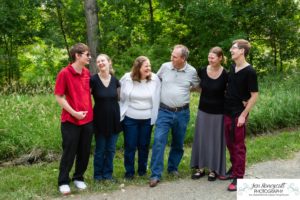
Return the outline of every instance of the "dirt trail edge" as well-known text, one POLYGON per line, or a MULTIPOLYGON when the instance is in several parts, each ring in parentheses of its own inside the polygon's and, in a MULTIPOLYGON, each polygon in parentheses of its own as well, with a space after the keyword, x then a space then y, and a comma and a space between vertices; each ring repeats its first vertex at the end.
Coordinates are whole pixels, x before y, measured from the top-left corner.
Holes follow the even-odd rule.
MULTIPOLYGON (((168 182, 161 182, 156 188, 150 188, 147 183, 143 186, 131 186, 125 187, 119 190, 108 193, 73 195, 67 197, 59 198, 65 200, 77 200, 81 199, 88 200, 196 200, 200 199, 207 200, 205 199, 219 200, 232 200, 236 199, 236 192, 230 192, 226 191, 229 181, 222 181, 218 180, 214 182, 207 181, 207 175, 199 180, 183 179, 179 179, 178 181, 168 182)), ((279 179, 282 178, 293 178, 300 179, 300 152, 294 154, 293 158, 286 160, 276 160, 258 163, 247 168, 245 178, 275 178, 279 179)))

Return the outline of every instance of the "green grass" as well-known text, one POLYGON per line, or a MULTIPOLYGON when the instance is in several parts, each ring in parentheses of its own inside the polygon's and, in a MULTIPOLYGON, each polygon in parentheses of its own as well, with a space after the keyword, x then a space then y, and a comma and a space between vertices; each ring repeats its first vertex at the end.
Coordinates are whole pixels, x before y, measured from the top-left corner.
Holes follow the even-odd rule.
MULTIPOLYGON (((259 100, 250 115, 249 119, 247 145, 247 161, 249 165, 262 161, 283 158, 288 158, 295 152, 300 150, 300 132, 299 128, 295 131, 278 133, 273 133, 274 130, 285 127, 300 127, 300 84, 299 73, 295 72, 292 76, 269 76, 259 80, 260 88, 260 93, 259 100)), ((0 94, 0 103, 1 107, 0 118, 0 161, 12 159, 28 153, 35 149, 41 149, 45 154, 52 152, 59 154, 61 151, 60 116, 61 109, 55 101, 54 95, 50 94, 35 94, 31 91, 31 95, 20 95, 16 93, 9 95, 0 94)), ((24 166, 0 168, 0 199, 42 199, 55 197, 59 196, 57 189, 58 161, 51 163, 42 163, 29 166, 24 166)), ((105 183, 95 184, 92 180, 92 158, 86 175, 87 181, 90 187, 86 193, 93 192, 109 192, 120 188, 120 184, 131 185, 144 185, 148 182, 148 177, 142 177, 131 181, 127 181, 122 178, 124 173, 122 148, 123 144, 123 137, 121 133, 117 145, 118 151, 115 161, 115 175, 119 183, 105 183)), ((194 132, 194 125, 197 112, 199 98, 199 94, 195 93, 191 95, 191 117, 188 128, 185 142, 186 146, 186 150, 180 166, 180 171, 183 177, 188 177, 190 173, 189 163, 194 132)), ((165 174, 164 179, 170 181, 174 180, 165 174)))
MULTIPOLYGON (((61 149, 60 120, 61 109, 56 102, 53 94, 39 94, 33 95, 35 91, 31 89, 29 93, 32 95, 20 95, 16 93, 9 95, 0 94, 0 103, 1 107, 0 118, 0 160, 6 160, 15 158, 28 153, 35 149, 40 149, 46 154, 50 151, 56 153, 60 153, 61 149)), ((251 135, 261 134, 261 133, 285 127, 292 127, 300 125, 300 83, 299 72, 295 72, 288 76, 275 76, 269 75, 259 80, 260 95, 257 104, 250 114, 248 128, 248 133, 251 135)), ((199 94, 192 93, 190 106, 191 116, 187 131, 185 143, 190 144, 193 140, 195 120, 197 114, 199 98, 199 94)), ((123 144, 123 136, 118 139, 117 148, 122 150, 123 144)))
MULTIPOLYGON (((51 163, 43 163, 30 166, 24 166, 0 168, 0 175, 1 179, 0 184, 0 199, 43 199, 56 197, 60 196, 57 189, 58 162, 51 163)), ((262 135, 254 137, 252 136, 247 138, 247 166, 252 165, 258 162, 277 159, 284 159, 291 158, 294 152, 300 151, 300 127, 295 130, 290 132, 285 131, 280 133, 262 135)), ((123 179, 124 172, 123 161, 123 152, 118 150, 114 163, 114 175, 118 181, 117 183, 106 182, 94 183, 92 179, 92 174, 93 166, 91 157, 89 166, 85 176, 89 187, 87 191, 79 193, 93 193, 97 192, 106 193, 119 189, 122 184, 126 186, 131 185, 136 185, 145 186, 148 182, 148 176, 135 178, 133 181, 128 181, 123 179)), ((180 164, 179 169, 182 178, 189 178, 191 171, 189 166, 191 151, 190 145, 185 146, 185 152, 182 160, 180 164)), ((163 177, 164 181, 172 181, 177 180, 164 173, 163 177)), ((71 187, 75 195, 78 194, 72 185, 71 187)), ((169 148, 167 148, 165 155, 165 162, 166 158, 169 148)))
POLYGON ((297 130, 292 132, 285 131, 280 133, 270 134, 266 134, 258 136, 252 137, 248 137, 247 145, 248 157, 247 155, 248 163, 251 165, 258 162, 269 160, 281 159, 285 159, 290 158, 292 152, 300 151, 300 130, 298 127, 297 130))
POLYGON ((1 96, 0 103, 1 107, 0 118, 0 160, 12 158, 28 153, 34 148, 57 152, 60 148, 61 144, 60 126, 59 122, 60 118, 60 108, 54 100, 54 95, 38 95, 34 96, 22 95, 12 95, 10 96, 1 96))
POLYGON ((263 78, 260 82, 260 94, 258 102, 251 113, 249 119, 249 124, 248 128, 250 132, 254 134, 272 130, 285 127, 292 127, 300 124, 300 72, 294 72, 288 76, 268 76, 263 78))

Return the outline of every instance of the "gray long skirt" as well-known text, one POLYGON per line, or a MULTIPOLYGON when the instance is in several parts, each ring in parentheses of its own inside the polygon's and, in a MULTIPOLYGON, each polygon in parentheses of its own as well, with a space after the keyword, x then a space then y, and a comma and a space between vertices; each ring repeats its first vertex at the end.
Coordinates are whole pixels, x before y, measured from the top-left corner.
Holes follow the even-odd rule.
POLYGON ((196 120, 195 131, 192 149, 191 162, 191 168, 207 168, 216 171, 217 174, 221 175, 225 175, 226 169, 226 146, 224 133, 223 118, 223 114, 209 114, 202 111, 198 110, 197 118, 196 120))

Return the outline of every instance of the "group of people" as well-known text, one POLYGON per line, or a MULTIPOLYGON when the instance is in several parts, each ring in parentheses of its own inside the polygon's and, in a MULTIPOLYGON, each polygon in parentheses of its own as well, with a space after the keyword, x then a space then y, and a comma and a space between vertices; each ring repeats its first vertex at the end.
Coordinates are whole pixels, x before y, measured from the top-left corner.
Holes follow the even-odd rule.
POLYGON ((245 139, 246 135, 246 124, 249 113, 257 100, 258 96, 258 85, 256 72, 252 66, 246 61, 246 57, 249 53, 251 46, 247 40, 242 39, 234 40, 230 49, 231 57, 234 63, 228 73, 221 64, 227 60, 220 47, 215 47, 210 50, 208 56, 209 65, 199 70, 198 74, 201 80, 200 87, 201 93, 198 110, 195 128, 195 132, 192 149, 191 162, 191 166, 194 170, 191 179, 199 179, 205 175, 205 168, 208 169, 208 181, 214 181, 218 178, 222 180, 232 179, 228 187, 228 191, 237 191, 237 179, 242 179, 245 173, 246 153, 245 139), (226 173, 226 145, 229 152, 231 165, 230 169, 226 173))
POLYGON ((245 145, 246 123, 249 112, 255 103, 258 95, 257 77, 254 69, 246 60, 250 47, 249 41, 241 39, 234 41, 230 51, 234 64, 228 73, 221 65, 226 60, 220 47, 215 47, 210 50, 208 56, 209 65, 197 70, 187 62, 189 51, 185 45, 175 45, 171 54, 171 61, 163 64, 156 74, 152 72, 150 60, 144 56, 140 56, 135 59, 131 71, 127 73, 119 80, 115 77, 111 58, 105 54, 100 54, 96 60, 99 72, 92 76, 85 65, 89 64, 90 58, 89 49, 85 44, 79 43, 73 46, 70 50, 72 62, 60 71, 57 77, 55 88, 55 96, 58 103, 62 108, 61 121, 62 147, 63 151, 60 163, 58 181, 59 191, 63 194, 70 194, 71 190, 69 185, 72 180, 76 188, 84 190, 87 186, 84 180, 84 174, 88 165, 92 139, 94 134, 96 143, 94 155, 94 181, 113 180, 113 161, 119 132, 124 131, 124 163, 126 179, 133 179, 135 175, 135 153, 138 153, 137 175, 142 176, 147 174, 149 148, 153 126, 155 125, 154 140, 150 165, 151 173, 149 187, 155 187, 160 182, 164 168, 164 154, 170 131, 172 136, 167 166, 167 170, 170 175, 179 176, 178 167, 184 152, 184 140, 190 116, 190 91, 201 91, 200 97, 191 156, 192 179, 197 179, 205 176, 205 168, 208 172, 208 180, 213 182, 216 178, 225 179, 233 179, 227 189, 235 192, 238 178, 243 178, 245 170, 246 149, 245 145), (226 144, 230 154, 231 169, 226 172, 226 161, 225 154, 226 144), (75 161, 75 168, 74 173, 71 180, 69 174, 75 161), (92 96, 94 100, 94 107, 92 107, 92 96))

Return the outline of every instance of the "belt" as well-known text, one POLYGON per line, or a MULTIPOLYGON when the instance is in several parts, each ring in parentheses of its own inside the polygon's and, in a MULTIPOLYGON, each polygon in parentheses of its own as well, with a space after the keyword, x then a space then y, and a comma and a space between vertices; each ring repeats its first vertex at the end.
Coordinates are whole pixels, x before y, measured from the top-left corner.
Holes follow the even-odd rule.
POLYGON ((178 107, 170 107, 162 103, 160 103, 160 108, 162 108, 168 110, 172 112, 178 112, 189 108, 189 104, 185 104, 184 106, 178 107))

